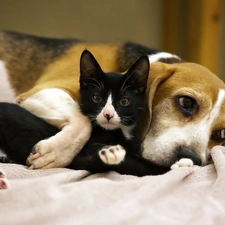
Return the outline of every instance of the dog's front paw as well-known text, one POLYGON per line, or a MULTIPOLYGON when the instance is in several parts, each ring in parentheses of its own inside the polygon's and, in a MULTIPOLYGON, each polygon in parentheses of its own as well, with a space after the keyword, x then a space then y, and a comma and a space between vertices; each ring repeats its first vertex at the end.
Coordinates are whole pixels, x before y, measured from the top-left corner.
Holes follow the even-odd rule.
POLYGON ((124 148, 120 145, 115 145, 117 146, 106 146, 99 151, 99 156, 104 163, 106 164, 113 165, 121 163, 124 160, 126 152, 124 148))
POLYGON ((56 146, 54 144, 50 139, 46 139, 48 140, 43 140, 37 143, 33 148, 32 153, 28 156, 27 160, 27 164, 29 167, 29 169, 33 169, 50 168, 64 167, 68 165, 72 160, 74 156, 74 152, 70 149, 62 148, 65 146, 61 147, 60 145, 56 146))
POLYGON ((55 152, 52 148, 51 143, 50 144, 47 140, 43 140, 39 142, 33 147, 32 152, 28 157, 27 160, 27 164, 29 167, 29 169, 38 169, 48 167, 54 167, 54 165, 53 165, 56 157, 55 152))
POLYGON ((1 170, 0 171, 0 189, 8 189, 9 187, 9 183, 4 172, 1 170))
POLYGON ((194 164, 192 160, 188 158, 183 158, 181 159, 175 163, 169 168, 173 169, 171 170, 176 169, 180 167, 193 167, 194 164))

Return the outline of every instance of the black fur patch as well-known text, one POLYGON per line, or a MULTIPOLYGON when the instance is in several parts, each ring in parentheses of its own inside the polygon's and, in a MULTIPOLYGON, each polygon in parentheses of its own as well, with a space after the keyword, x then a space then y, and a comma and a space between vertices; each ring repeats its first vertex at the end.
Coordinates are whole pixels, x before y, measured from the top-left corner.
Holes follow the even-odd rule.
POLYGON ((142 56, 147 55, 155 54, 162 51, 156 49, 150 48, 143 45, 131 42, 128 42, 124 44, 123 49, 122 48, 120 52, 119 50, 117 57, 118 63, 119 66, 120 64, 119 71, 126 71, 136 60, 142 56))
MULTIPOLYGON (((13 43, 23 43, 23 41, 30 44, 30 46, 38 46, 40 51, 43 52, 50 52, 50 59, 53 60, 56 58, 57 58, 63 54, 67 50, 71 47, 77 43, 82 42, 78 39, 62 39, 52 38, 40 37, 38 36, 25 34, 16 32, 8 31, 3 31, 6 35, 9 40, 13 40, 12 41, 11 45, 13 46, 13 43)), ((29 45, 27 46, 28 48, 29 46, 29 45)))

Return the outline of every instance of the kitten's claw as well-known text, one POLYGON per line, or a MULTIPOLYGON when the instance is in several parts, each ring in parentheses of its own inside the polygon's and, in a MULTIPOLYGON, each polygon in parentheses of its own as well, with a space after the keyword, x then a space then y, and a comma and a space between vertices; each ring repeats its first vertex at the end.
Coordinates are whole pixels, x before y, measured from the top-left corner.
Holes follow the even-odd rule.
POLYGON ((8 189, 9 187, 9 183, 7 179, 6 180, 6 176, 4 172, 0 170, 0 189, 8 189))
POLYGON ((183 158, 181 159, 175 163, 170 167, 172 169, 170 170, 176 169, 180 167, 193 167, 194 164, 192 160, 188 158, 183 158))
POLYGON ((106 146, 100 151, 99 152, 99 156, 104 163, 106 164, 113 165, 121 163, 124 160, 126 152, 124 148, 120 145, 115 145, 117 146, 106 146))

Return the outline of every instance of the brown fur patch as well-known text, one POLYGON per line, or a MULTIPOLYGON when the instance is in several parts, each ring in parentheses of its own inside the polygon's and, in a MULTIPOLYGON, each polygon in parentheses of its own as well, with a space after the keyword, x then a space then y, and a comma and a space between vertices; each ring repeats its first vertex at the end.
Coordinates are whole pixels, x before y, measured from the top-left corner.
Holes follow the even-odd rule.
POLYGON ((27 91, 26 97, 27 96, 43 88, 58 87, 68 92, 72 91, 72 95, 76 97, 75 90, 78 91, 77 85, 73 85, 74 83, 79 84, 78 79, 80 74, 79 67, 80 57, 83 50, 88 49, 94 55, 105 72, 112 71, 119 71, 118 56, 119 50, 123 49, 123 43, 90 43, 80 42, 75 39, 56 39, 39 37, 20 33, 5 31, 0 31, 0 60, 4 60, 9 76, 9 80, 17 96, 27 91), (31 92, 27 92, 36 85, 38 85, 38 88, 34 88, 31 92), (67 83, 70 87, 66 87, 67 83), (42 87, 40 86, 46 82, 42 87))
MULTIPOLYGON (((80 65, 80 56, 84 49, 88 49, 94 55, 104 71, 106 72, 111 71, 118 71, 117 65, 116 58, 117 51, 120 46, 119 45, 97 44, 77 44, 68 50, 65 55, 61 57, 54 62, 48 65, 40 76, 37 80, 34 87, 28 91, 19 96, 19 98, 25 98, 43 89, 50 88, 58 88, 63 90, 70 94, 73 99, 78 100, 79 98, 79 87, 80 65)), ((26 82, 24 85, 27 86, 26 82)))
MULTIPOLYGON (((4 61, 9 75, 9 80, 17 95, 28 90, 34 86, 37 79, 43 72, 47 65, 54 61, 58 55, 62 54, 62 49, 60 53, 58 49, 48 47, 49 43, 48 39, 35 37, 28 35, 12 32, 8 32, 0 31, 0 59, 4 61)), ((66 49, 65 45, 63 49, 66 49)))

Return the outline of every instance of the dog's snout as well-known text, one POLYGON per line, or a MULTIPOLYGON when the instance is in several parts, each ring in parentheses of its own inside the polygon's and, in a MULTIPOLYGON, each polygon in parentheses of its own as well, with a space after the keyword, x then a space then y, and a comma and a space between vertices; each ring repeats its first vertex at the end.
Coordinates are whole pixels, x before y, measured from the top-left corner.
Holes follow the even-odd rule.
POLYGON ((182 146, 178 148, 178 150, 177 157, 179 161, 182 158, 188 158, 192 160, 194 164, 195 165, 199 165, 199 167, 202 163, 201 159, 191 150, 186 147, 184 147, 182 146))

